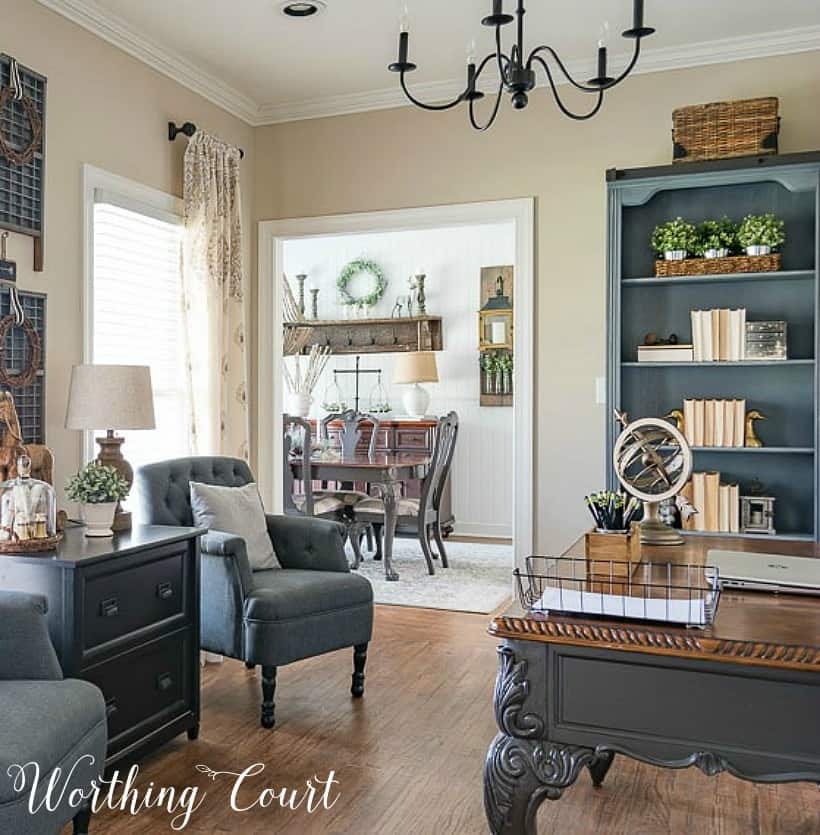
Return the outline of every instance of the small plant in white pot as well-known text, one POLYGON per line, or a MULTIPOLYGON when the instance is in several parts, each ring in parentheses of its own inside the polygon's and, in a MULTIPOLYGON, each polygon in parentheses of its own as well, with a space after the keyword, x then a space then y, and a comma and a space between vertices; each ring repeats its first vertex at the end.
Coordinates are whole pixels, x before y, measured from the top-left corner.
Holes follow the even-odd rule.
POLYGON ((651 237, 651 244, 653 248, 663 259, 668 261, 677 260, 684 260, 697 248, 699 237, 696 227, 692 224, 679 217, 671 221, 658 225, 654 230, 651 237))
POLYGON ((116 469, 110 466, 99 464, 95 461, 90 463, 69 479, 66 485, 66 495, 72 501, 79 502, 81 518, 86 525, 86 537, 108 537, 113 536, 112 526, 118 502, 128 495, 129 485, 116 469))
POLYGON ((744 249, 749 256, 767 255, 779 248, 785 242, 784 221, 769 213, 762 215, 749 215, 744 218, 738 229, 737 236, 738 242, 744 249))
POLYGON ((725 216, 720 221, 708 220, 703 222, 699 229, 699 242, 694 252, 698 255, 708 259, 725 257, 729 256, 733 248, 737 247, 737 227, 732 220, 725 216))

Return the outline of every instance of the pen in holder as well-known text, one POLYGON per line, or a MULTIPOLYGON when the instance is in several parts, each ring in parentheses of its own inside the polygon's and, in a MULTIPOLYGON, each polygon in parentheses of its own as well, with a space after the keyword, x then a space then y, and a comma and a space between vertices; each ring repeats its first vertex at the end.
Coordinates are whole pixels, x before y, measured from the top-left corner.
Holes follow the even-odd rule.
POLYGON ((600 572, 596 568, 596 561, 615 561, 618 570, 626 576, 629 563, 637 565, 641 558, 640 536, 633 528, 633 522, 639 514, 641 502, 620 492, 602 491, 585 497, 586 504, 596 526, 585 535, 585 551, 591 580, 600 572))

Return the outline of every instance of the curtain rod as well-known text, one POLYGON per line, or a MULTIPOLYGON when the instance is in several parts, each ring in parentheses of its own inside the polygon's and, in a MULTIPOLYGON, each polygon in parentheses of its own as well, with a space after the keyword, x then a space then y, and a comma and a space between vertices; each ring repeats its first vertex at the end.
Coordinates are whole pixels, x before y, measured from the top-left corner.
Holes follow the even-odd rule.
MULTIPOLYGON (((197 129, 193 123, 189 122, 185 122, 182 126, 178 126, 173 122, 168 122, 168 135, 169 141, 174 141, 177 136, 181 133, 189 138, 193 136, 197 129)), ((244 152, 240 147, 239 152, 241 158, 244 158, 244 152)))

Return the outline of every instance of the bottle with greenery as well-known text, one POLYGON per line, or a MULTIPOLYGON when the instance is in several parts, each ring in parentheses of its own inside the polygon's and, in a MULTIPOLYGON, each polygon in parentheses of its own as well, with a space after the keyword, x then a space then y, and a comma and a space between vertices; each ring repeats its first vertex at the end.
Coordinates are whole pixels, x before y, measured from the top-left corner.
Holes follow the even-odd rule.
POLYGON ((692 224, 679 217, 671 221, 658 225, 654 230, 651 237, 651 244, 654 250, 662 257, 667 260, 682 260, 695 251, 699 240, 697 228, 692 224))
POLYGON ((495 355, 492 352, 486 351, 481 353, 480 360, 480 366, 484 375, 484 379, 483 390, 485 394, 490 394, 494 393, 494 379, 496 363, 495 355))
POLYGON ((698 243, 694 251, 699 256, 708 258, 727 257, 737 246, 737 225, 725 215, 720 221, 708 220, 703 222, 698 230, 698 243))
POLYGON ((785 242, 784 221, 773 214, 769 213, 761 215, 747 215, 740 224, 737 234, 738 243, 743 247, 748 255, 764 255, 776 250, 785 242))
POLYGON ((512 392, 512 382, 513 358, 511 352, 505 351, 498 358, 498 364, 501 376, 501 386, 500 393, 507 395, 512 392))

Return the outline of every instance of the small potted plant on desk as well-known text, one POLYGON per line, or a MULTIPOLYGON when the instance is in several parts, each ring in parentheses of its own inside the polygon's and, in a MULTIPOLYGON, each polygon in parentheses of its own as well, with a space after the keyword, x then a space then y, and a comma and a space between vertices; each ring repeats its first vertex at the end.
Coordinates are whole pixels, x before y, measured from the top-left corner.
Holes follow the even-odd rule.
POLYGON ((762 215, 749 215, 744 218, 738 229, 737 236, 738 242, 744 249, 747 255, 752 256, 768 255, 779 248, 785 242, 784 221, 769 213, 762 215))
POLYGON ((112 525, 118 502, 127 497, 129 490, 128 483, 114 467, 99 464, 95 461, 90 463, 69 479, 66 485, 66 494, 69 499, 79 503, 81 520, 86 524, 86 537, 113 537, 112 525))
POLYGON ((651 237, 651 244, 655 251, 666 261, 683 261, 697 248, 699 236, 696 227, 692 224, 679 217, 673 220, 659 225, 655 228, 651 237))

